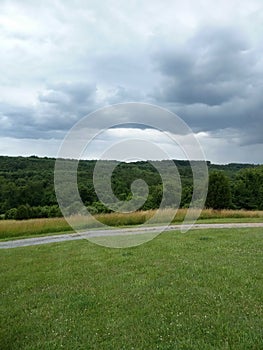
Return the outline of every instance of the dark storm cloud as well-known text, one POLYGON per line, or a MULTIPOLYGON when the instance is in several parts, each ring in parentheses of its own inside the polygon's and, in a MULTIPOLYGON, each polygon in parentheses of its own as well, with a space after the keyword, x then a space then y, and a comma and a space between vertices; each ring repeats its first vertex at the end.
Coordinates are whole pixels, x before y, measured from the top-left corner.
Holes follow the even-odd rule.
POLYGON ((75 122, 93 110, 95 105, 95 100, 96 86, 94 85, 81 82, 68 83, 67 81, 54 84, 48 84, 47 88, 39 94, 37 105, 33 108, 27 108, 19 106, 4 104, 0 105, 1 111, 0 120, 1 128, 0 135, 22 138, 62 138, 65 132, 73 126, 75 122))
POLYGON ((236 96, 244 96, 249 83, 254 81, 256 72, 254 68, 255 64, 260 57, 257 57, 255 52, 251 49, 246 39, 242 37, 242 33, 236 33, 234 30, 222 28, 205 28, 181 46, 174 49, 167 49, 157 54, 155 58, 158 69, 163 75, 167 77, 166 86, 160 92, 160 99, 169 102, 176 102, 186 104, 202 103, 210 106, 219 105, 230 100, 236 96))
POLYGON ((260 131, 263 119, 262 111, 263 105, 262 101, 263 87, 263 68, 260 48, 254 48, 242 32, 229 28, 204 28, 180 47, 175 49, 165 49, 155 55, 157 68, 163 75, 164 81, 161 87, 155 90, 154 96, 156 100, 170 107, 182 117, 197 131, 205 131, 212 132, 232 128, 240 131, 240 143, 263 143, 263 135, 260 131))
MULTIPOLYGON (((2 112, 0 115, 0 126, 1 124, 0 136, 5 136, 21 138, 63 138, 66 132, 79 120, 90 113, 95 111, 106 104, 114 104, 124 101, 129 102, 141 100, 143 99, 140 91, 120 86, 110 90, 109 94, 102 104, 96 101, 97 88, 95 84, 90 84, 80 81, 70 82, 49 83, 46 88, 39 93, 36 105, 31 108, 26 108, 19 105, 14 105, 5 104, 0 106, 2 112)), ((141 125, 129 124, 128 111, 126 111, 123 116, 111 114, 110 116, 98 112, 99 119, 93 120, 90 127, 96 129, 102 128, 106 120, 110 118, 114 127, 116 123, 124 123, 124 127, 145 128, 141 125)))
POLYGON ((34 134, 34 128, 31 127, 34 122, 33 115, 33 109, 20 106, 16 106, 1 102, 0 105, 1 114, 0 112, 0 136, 23 137, 26 135, 34 134))

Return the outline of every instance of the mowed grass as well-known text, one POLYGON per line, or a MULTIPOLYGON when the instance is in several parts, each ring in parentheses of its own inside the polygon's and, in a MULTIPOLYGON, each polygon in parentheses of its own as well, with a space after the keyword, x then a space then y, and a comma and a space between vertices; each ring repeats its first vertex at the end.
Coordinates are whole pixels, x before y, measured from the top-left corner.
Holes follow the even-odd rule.
MULTIPOLYGON (((14 220, 0 220, 0 240, 2 240, 54 233, 59 233, 72 232, 72 229, 64 218, 52 218, 48 219, 36 219, 16 221, 14 220)), ((204 209, 200 215, 199 222, 209 223, 236 222, 263 222, 263 211, 228 210, 220 210, 204 209)), ((153 209, 148 211, 140 211, 126 214, 124 213, 119 213, 101 214, 94 216, 102 223, 109 226, 118 227, 138 225, 142 224, 154 216, 155 212, 153 209)), ((88 221, 85 217, 76 215, 70 219, 78 229, 81 230, 96 228, 93 221, 88 221)), ((159 219, 154 221, 155 224, 164 224, 168 222, 171 215, 174 211, 173 209, 165 209, 159 217, 159 219)), ((179 209, 172 223, 180 223, 183 221, 188 209, 179 209)), ((193 216, 195 211, 192 209, 193 216)))
POLYGON ((152 350, 156 349, 187 350, 224 350, 259 350, 263 348, 263 229, 230 229, 228 230, 195 230, 184 234, 177 232, 164 233, 146 244, 134 248, 124 249, 109 249, 92 244, 87 240, 0 251, 1 296, 0 301, 0 318, 1 322, 0 345, 1 350, 76 349, 116 350, 121 349, 152 350))

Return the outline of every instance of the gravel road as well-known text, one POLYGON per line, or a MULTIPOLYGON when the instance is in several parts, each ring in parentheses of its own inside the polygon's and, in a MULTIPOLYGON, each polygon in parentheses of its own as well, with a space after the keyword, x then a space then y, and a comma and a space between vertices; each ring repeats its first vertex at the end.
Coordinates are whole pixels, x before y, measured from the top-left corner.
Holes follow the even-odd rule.
MULTIPOLYGON (((87 239, 92 237, 115 236, 119 236, 139 234, 149 233, 153 232, 163 231, 163 227, 164 226, 156 226, 152 227, 130 228, 117 229, 97 230, 92 230, 84 232, 78 233, 55 235, 46 236, 42 237, 28 238, 9 241, 0 242, 0 249, 5 249, 38 245, 60 242, 76 240, 87 239)), ((222 228, 245 228, 262 227, 263 230, 263 223, 226 223, 224 224, 194 224, 190 229, 208 229, 215 228, 213 229, 222 228)), ((179 230, 183 227, 180 225, 169 225, 164 231, 179 230)), ((188 225, 184 225, 185 228, 188 225)))

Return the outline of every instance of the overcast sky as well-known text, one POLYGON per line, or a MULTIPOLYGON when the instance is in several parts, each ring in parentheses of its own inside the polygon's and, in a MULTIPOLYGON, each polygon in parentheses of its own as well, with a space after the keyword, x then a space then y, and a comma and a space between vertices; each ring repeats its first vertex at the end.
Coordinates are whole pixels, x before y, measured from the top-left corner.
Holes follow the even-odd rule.
MULTIPOLYGON (((244 162, 263 163, 263 0, 216 0, 152 1, 82 0, 36 0, 10 1, 0 0, 0 155, 23 155, 56 156, 60 144, 66 132, 82 117, 99 108, 112 104, 134 101, 152 103, 166 108, 178 114, 192 129, 203 147, 207 159, 215 163, 244 162)), ((162 134, 150 129, 141 130, 129 128, 116 132, 115 128, 100 135, 100 140, 90 148, 89 158, 98 158, 101 145, 108 145, 131 135, 158 143, 164 147, 171 157, 182 158, 162 134)), ((163 129, 169 132, 169 126, 164 125, 163 129)))

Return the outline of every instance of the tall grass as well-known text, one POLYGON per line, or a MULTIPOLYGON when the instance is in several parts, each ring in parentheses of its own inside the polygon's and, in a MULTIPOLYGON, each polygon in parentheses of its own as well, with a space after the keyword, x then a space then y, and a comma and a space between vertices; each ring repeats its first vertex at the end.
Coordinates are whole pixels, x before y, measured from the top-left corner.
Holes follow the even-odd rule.
POLYGON ((53 232, 53 233, 58 232, 68 231, 73 230, 68 224, 64 218, 54 218, 50 219, 34 219, 17 221, 13 220, 0 220, 0 238, 26 236, 36 234, 43 234, 53 232))
MULTIPOLYGON (((12 220, 0 220, 0 239, 26 236, 60 232, 68 232, 73 230, 64 218, 51 218, 49 219, 35 219, 18 221, 12 220)), ((167 222, 173 213, 173 209, 164 209, 158 217, 158 219, 153 218, 155 212, 154 210, 142 211, 131 213, 122 213, 100 214, 95 216, 97 220, 108 226, 120 226, 139 225, 144 223, 152 217, 151 223, 162 224, 167 222)), ((213 220, 232 219, 233 221, 241 219, 248 220, 263 220, 263 211, 228 210, 222 210, 204 209, 200 215, 199 220, 213 220)), ((77 215, 71 218, 71 220, 77 229, 87 229, 96 227, 93 222, 82 216, 77 215)), ((179 223, 183 221, 188 209, 179 209, 176 215, 172 221, 174 223, 179 223)), ((194 215, 194 210, 191 210, 192 214, 194 215)))

